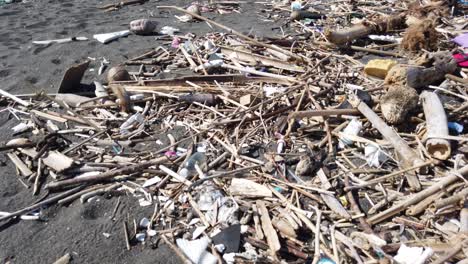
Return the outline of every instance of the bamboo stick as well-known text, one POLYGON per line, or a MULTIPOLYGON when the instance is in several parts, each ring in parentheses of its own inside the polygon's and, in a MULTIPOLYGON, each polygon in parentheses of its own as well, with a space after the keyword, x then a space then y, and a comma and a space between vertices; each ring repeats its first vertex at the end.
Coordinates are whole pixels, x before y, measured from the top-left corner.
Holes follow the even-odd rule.
POLYGON ((390 217, 397 214, 402 211, 406 209, 406 208, 419 202, 443 188, 447 187, 460 179, 459 174, 463 177, 468 176, 468 166, 466 166, 455 172, 451 172, 446 176, 436 183, 425 189, 409 197, 405 200, 380 213, 370 217, 367 221, 371 224, 377 224, 390 217))

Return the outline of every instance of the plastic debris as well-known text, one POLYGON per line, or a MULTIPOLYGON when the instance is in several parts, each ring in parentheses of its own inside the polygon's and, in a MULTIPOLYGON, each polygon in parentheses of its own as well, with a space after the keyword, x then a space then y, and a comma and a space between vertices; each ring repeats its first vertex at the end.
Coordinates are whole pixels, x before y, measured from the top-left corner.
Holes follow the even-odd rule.
POLYGON ((167 26, 165 26, 161 28, 160 33, 160 34, 172 36, 176 33, 180 31, 179 29, 173 27, 167 26))
POLYGON ((463 131, 464 130, 464 126, 462 124, 455 122, 448 122, 448 126, 450 130, 454 131, 458 134, 461 134, 463 131))
POLYGON ((364 151, 366 160, 368 165, 374 167, 379 167, 387 160, 389 155, 388 155, 377 145, 371 144, 369 144, 365 146, 364 151))
POLYGON ((98 34, 93 35, 93 38, 104 44, 106 44, 110 42, 119 38, 128 36, 131 32, 128 30, 122 30, 124 31, 119 31, 110 33, 98 34))
POLYGON ((203 171, 206 167, 207 166, 206 161, 206 156, 204 152, 205 151, 198 151, 193 154, 190 157, 185 163, 184 166, 179 173, 182 177, 186 178, 193 175, 197 173, 196 165, 197 166, 203 171))
POLYGON ((294 1, 292 2, 291 3, 291 11, 298 11, 302 9, 302 4, 298 1, 294 1))
POLYGON ((144 118, 140 113, 136 113, 128 118, 120 127, 120 133, 123 135, 129 134, 131 129, 138 127, 144 123, 144 118))
POLYGON ((215 245, 219 245, 219 244, 223 245, 223 250, 220 252, 226 253, 239 252, 240 240, 241 229, 239 224, 235 224, 223 230, 219 233, 212 237, 213 243, 215 245))
POLYGON ((346 145, 350 145, 354 142, 352 138, 352 136, 357 136, 361 130, 362 128, 362 122, 356 119, 352 119, 350 122, 343 131, 342 133, 343 137, 340 137, 339 146, 340 148, 344 148, 346 145))
POLYGON ((209 237, 204 237, 197 240, 190 241, 183 239, 177 239, 176 242, 178 246, 182 251, 193 263, 198 264, 213 264, 217 263, 217 258, 210 253, 205 250, 210 242, 209 237))
POLYGON ((462 34, 454 38, 453 41, 459 45, 465 48, 468 48, 468 33, 464 33, 466 34, 462 34))
POLYGON ((364 69, 364 72, 369 75, 384 79, 391 68, 397 64, 397 62, 393 60, 387 60, 378 59, 374 60, 370 60, 366 65, 364 69))
POLYGON ((404 244, 402 244, 399 249, 397 254, 394 258, 395 261, 400 264, 422 264, 426 263, 426 260, 432 256, 434 252, 430 247, 426 248, 418 247, 409 247, 404 244))
POLYGON ((19 124, 13 127, 12 128, 13 132, 16 133, 20 133, 24 132, 28 130, 32 127, 32 125, 25 123, 19 123, 19 124))

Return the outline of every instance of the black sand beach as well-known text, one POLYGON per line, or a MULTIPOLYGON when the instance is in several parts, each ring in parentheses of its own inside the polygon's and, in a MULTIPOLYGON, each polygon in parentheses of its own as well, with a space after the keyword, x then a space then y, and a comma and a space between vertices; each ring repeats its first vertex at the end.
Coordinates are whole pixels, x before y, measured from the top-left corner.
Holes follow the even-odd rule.
MULTIPOLYGON (((0 78, 3 89, 13 94, 22 94, 33 93, 43 90, 50 93, 55 93, 63 74, 68 67, 89 57, 96 58, 91 64, 83 79, 82 83, 91 85, 94 80, 103 80, 105 75, 98 76, 97 71, 100 65, 100 58, 104 57, 111 62, 111 66, 163 44, 163 41, 156 41, 154 36, 143 36, 131 35, 105 45, 91 38, 93 34, 125 30, 131 20, 142 18, 150 18, 159 22, 161 27, 166 25, 178 28, 184 33, 205 33, 213 30, 204 22, 190 23, 179 23, 173 16, 178 13, 157 10, 157 5, 169 5, 186 6, 188 1, 150 1, 142 5, 131 5, 112 12, 104 12, 97 7, 114 1, 60 0, 33 0, 23 2, 0 6, 0 78), (86 36, 90 40, 63 44, 54 44, 46 46, 34 45, 31 41, 71 37, 86 36)), ((73 256, 73 263, 179 263, 177 256, 162 243, 158 245, 136 245, 130 252, 125 249, 122 221, 129 215, 137 220, 151 215, 153 207, 140 207, 137 200, 130 196, 120 196, 121 204, 113 221, 110 217, 117 202, 117 197, 102 197, 98 200, 83 204, 77 201, 66 207, 55 207, 44 210, 46 221, 11 221, 0 226, 0 263, 52 263, 67 252, 73 256), (107 233, 111 236, 107 239, 102 233, 107 233)), ((246 33, 259 36, 268 36, 280 32, 272 29, 275 25, 260 20, 257 15, 260 5, 252 4, 241 4, 241 14, 234 13, 223 15, 208 13, 208 17, 246 33)), ((29 205, 37 199, 19 182, 12 163, 8 162, 1 169, 0 190, 0 211, 13 211, 29 205)), ((2 141, 12 139, 11 128, 16 122, 8 118, 8 113, 4 111, 0 115, 1 130, 0 137, 2 141)), ((2 155, 1 159, 2 163, 8 159, 2 155)))

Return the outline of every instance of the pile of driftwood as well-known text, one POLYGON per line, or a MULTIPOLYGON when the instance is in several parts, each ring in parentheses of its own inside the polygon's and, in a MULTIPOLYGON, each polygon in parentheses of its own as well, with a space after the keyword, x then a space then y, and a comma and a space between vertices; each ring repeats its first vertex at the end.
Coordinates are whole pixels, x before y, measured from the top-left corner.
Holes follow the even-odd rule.
MULTIPOLYGON (((167 10, 180 11, 225 31, 196 37, 174 36, 171 43, 124 62, 108 71, 108 85, 96 84, 95 98, 69 93, 52 95, 16 96, 1 89, 2 105, 19 124, 13 128, 15 137, 0 146, 17 169, 18 179, 36 195, 49 194, 34 205, 0 216, 0 221, 21 217, 34 217, 34 213, 53 204, 68 204, 78 199, 85 202, 92 197, 112 192, 128 193, 139 199, 135 206, 153 206, 155 211, 132 229, 123 222, 124 243, 131 250, 131 240, 144 242, 162 239, 185 261, 196 263, 239 262, 388 263, 393 260, 399 263, 465 263, 468 256, 467 158, 468 144, 463 129, 467 124, 468 103, 466 69, 460 69, 450 52, 440 52, 442 47, 456 47, 447 40, 463 30, 456 16, 448 17, 453 10, 446 2, 432 2, 422 6, 410 6, 403 2, 374 5, 370 2, 340 2, 338 7, 328 4, 294 11, 290 25, 300 34, 262 40, 245 35, 196 13, 175 7, 160 7, 167 10), (337 24, 349 23, 344 16, 366 13, 370 18, 352 26, 336 29, 337 24), (193 72, 170 80, 157 78, 161 72, 193 72), (369 54, 380 57, 380 61, 369 62, 369 54), (317 25, 331 25, 322 34, 317 25)), ((281 19, 287 6, 267 4, 272 18, 281 19)))

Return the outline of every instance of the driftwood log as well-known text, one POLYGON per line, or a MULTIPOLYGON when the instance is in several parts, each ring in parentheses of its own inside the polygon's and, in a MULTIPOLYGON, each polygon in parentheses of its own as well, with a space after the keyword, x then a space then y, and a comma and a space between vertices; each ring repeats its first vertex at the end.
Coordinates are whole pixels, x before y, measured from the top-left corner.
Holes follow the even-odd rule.
POLYGON ((443 138, 449 135, 447 120, 444 108, 437 94, 431 92, 425 91, 421 93, 420 97, 422 101, 426 122, 428 138, 426 142, 426 147, 430 155, 435 158, 442 160, 447 160, 451 155, 451 149, 450 142, 443 138))
MULTIPOLYGON (((354 107, 358 109, 369 121, 384 137, 387 140, 392 144, 402 160, 403 160, 403 167, 410 167, 425 163, 410 146, 389 126, 385 122, 366 104, 356 98, 356 99, 351 101, 354 107)), ((415 174, 409 173, 405 176, 411 188, 417 191, 421 190, 421 185, 418 178, 415 174)))
POLYGON ((391 68, 385 79, 385 83, 390 85, 393 84, 397 84, 404 85, 418 89, 444 80, 447 74, 454 73, 457 69, 457 63, 450 53, 451 52, 438 52, 430 55, 425 64, 430 64, 433 66, 427 67, 403 66, 398 64, 391 68))
POLYGON ((328 40, 329 41, 337 45, 341 45, 352 42, 353 40, 364 37, 370 34, 382 34, 388 31, 398 29, 405 27, 405 22, 406 14, 403 13, 398 15, 392 16, 369 22, 365 22, 352 26, 352 27, 334 31, 329 29, 326 30, 325 35, 328 40))
POLYGON ((418 95, 415 89, 410 87, 400 86, 391 86, 385 95, 381 97, 380 105, 382 113, 386 121, 391 124, 399 124, 405 122, 409 113, 417 107, 418 101, 418 95))

